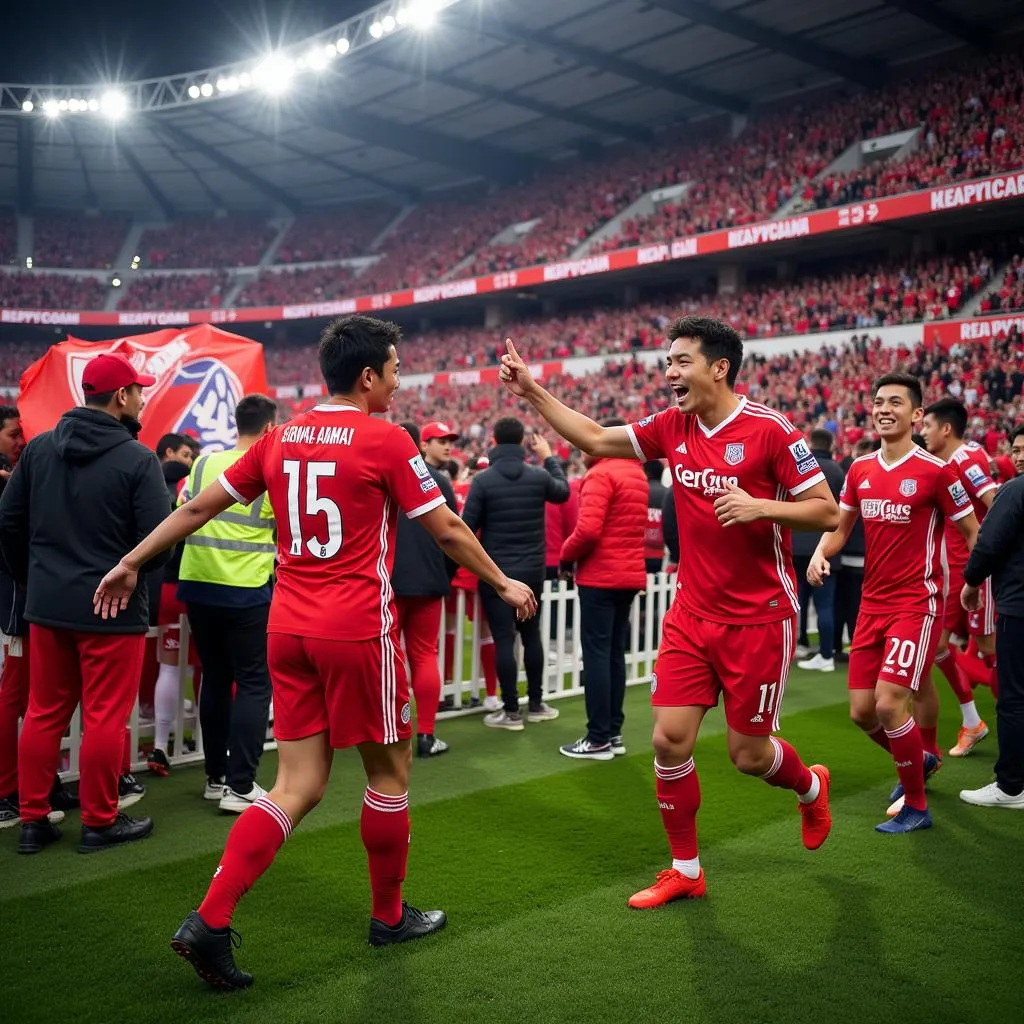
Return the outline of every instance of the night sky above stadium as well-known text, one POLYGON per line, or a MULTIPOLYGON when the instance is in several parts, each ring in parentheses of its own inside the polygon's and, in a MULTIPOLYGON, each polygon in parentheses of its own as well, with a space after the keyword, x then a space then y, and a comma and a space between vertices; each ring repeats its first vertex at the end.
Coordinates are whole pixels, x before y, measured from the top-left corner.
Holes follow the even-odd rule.
POLYGON ((44 4, 5 4, 0 33, 0 78, 7 82, 85 84, 103 80, 120 81, 177 73, 258 55, 279 44, 297 41, 371 6, 372 0, 168 0, 119 3, 108 0, 49 0, 44 4))

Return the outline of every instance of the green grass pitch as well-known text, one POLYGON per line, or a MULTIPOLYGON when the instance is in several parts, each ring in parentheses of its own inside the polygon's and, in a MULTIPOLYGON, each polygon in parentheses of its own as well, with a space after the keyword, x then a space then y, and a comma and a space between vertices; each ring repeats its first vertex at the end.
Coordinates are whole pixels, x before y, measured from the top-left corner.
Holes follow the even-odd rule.
MULTIPOLYGON (((159 1024, 337 1022, 685 1022, 689 1024, 871 1024, 1007 1024, 1024 1020, 1024 988, 1018 967, 1024 942, 1024 814, 964 806, 956 793, 990 781, 995 735, 967 760, 948 759, 931 786, 934 829, 900 838, 875 834, 894 777, 891 761, 847 722, 845 677, 796 672, 787 693, 783 732, 809 760, 828 763, 833 775, 833 834, 816 854, 803 850, 793 796, 738 775, 727 761, 721 716, 710 714, 695 755, 704 794, 699 833, 710 898, 646 912, 628 911, 625 900, 669 861, 653 791, 647 695, 641 686, 627 694, 627 756, 610 763, 578 763, 558 756, 557 746, 581 734, 582 700, 560 701, 561 719, 516 734, 494 733, 472 717, 438 725, 453 752, 433 762, 415 762, 412 783, 413 829, 407 897, 418 906, 446 908, 450 927, 438 937, 379 952, 367 947, 368 884, 357 824, 363 784, 354 754, 338 755, 328 797, 283 848, 274 866, 242 903, 234 921, 245 940, 237 960, 257 976, 253 989, 225 996, 211 991, 167 947, 172 932, 205 889, 232 820, 201 799, 201 769, 179 769, 167 780, 146 776, 149 793, 137 810, 154 816, 157 832, 146 842, 84 858, 75 852, 78 815, 67 817, 63 842, 33 858, 15 856, 17 829, 0 834, 0 935, 5 983, 0 1018, 9 1024, 159 1024)), ((942 681, 944 742, 951 746, 959 722, 942 681)), ((277 757, 267 754, 259 778, 269 786, 277 757)), ((988 691, 978 697, 982 716, 995 725, 988 691)))

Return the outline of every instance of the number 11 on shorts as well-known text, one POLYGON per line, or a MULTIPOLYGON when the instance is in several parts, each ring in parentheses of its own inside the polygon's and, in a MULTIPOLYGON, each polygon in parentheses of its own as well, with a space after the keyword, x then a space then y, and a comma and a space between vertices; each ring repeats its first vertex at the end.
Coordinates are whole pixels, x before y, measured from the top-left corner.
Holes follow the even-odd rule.
POLYGON ((758 714, 773 714, 778 687, 778 683, 760 684, 760 699, 758 709, 758 714))

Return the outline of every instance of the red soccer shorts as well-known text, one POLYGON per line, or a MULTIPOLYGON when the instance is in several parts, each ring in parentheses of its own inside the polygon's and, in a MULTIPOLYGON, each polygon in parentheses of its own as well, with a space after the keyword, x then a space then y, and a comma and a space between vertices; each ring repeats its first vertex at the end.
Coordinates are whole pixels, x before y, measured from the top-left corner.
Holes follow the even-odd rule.
MULTIPOLYGON (((177 598, 177 584, 172 582, 164 582, 161 589, 158 624, 161 628, 160 644, 163 651, 169 653, 179 651, 181 646, 180 617, 187 615, 185 605, 177 598)), ((196 646, 193 641, 189 646, 189 664, 196 668, 201 664, 196 646)))
POLYGON ((877 681, 893 683, 917 692, 923 673, 932 666, 941 630, 941 624, 937 617, 920 612, 896 611, 884 614, 871 614, 862 610, 859 615, 851 645, 848 684, 850 689, 874 689, 877 681))
POLYGON ((726 721, 731 729, 747 736, 769 735, 778 729, 785 687, 794 653, 796 617, 764 624, 722 624, 695 616, 676 602, 664 618, 662 639, 652 680, 652 705, 656 707, 717 706, 719 693, 723 693, 726 721))
POLYGON ((327 730, 332 748, 341 749, 365 742, 391 744, 411 737, 411 712, 406 669, 397 632, 387 636, 361 641, 337 641, 274 633, 268 634, 268 662, 273 688, 275 738, 282 741, 299 740, 327 730))
POLYGON ((990 579, 986 579, 981 588, 982 606, 978 612, 966 612, 961 603, 961 592, 965 582, 961 573, 951 567, 942 625, 951 633, 961 638, 990 635, 995 632, 995 608, 990 579))
POLYGON ((476 602, 476 577, 472 577, 473 584, 471 588, 460 585, 457 578, 452 582, 452 588, 445 598, 445 609, 447 613, 453 615, 457 613, 458 590, 462 590, 465 595, 465 608, 466 616, 470 622, 474 622, 476 602))

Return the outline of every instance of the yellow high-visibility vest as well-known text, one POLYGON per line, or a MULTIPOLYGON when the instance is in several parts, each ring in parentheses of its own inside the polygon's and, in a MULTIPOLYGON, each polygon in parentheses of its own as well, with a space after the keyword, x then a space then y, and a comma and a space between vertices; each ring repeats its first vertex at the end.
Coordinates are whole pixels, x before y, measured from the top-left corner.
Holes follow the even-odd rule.
MULTIPOLYGON (((276 550, 274 537, 275 519, 268 497, 265 493, 248 507, 235 503, 185 540, 178 580, 203 582, 243 588, 263 587, 272 575, 276 550)), ((193 465, 183 497, 196 495, 242 457, 243 451, 229 450, 200 456, 193 465)))

